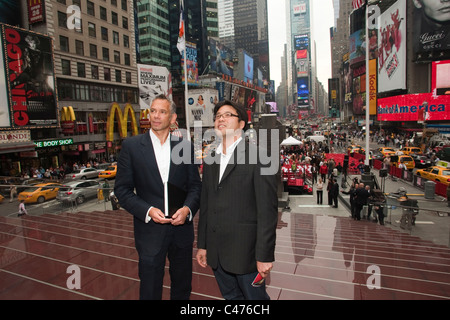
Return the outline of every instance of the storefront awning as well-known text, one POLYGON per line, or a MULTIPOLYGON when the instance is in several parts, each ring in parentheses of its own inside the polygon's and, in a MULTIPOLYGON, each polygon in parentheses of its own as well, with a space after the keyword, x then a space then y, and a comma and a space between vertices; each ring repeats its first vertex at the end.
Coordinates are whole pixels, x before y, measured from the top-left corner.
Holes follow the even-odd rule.
POLYGON ((34 151, 35 149, 35 144, 32 142, 26 142, 28 143, 8 144, 0 144, 0 154, 4 154, 29 151, 34 151))

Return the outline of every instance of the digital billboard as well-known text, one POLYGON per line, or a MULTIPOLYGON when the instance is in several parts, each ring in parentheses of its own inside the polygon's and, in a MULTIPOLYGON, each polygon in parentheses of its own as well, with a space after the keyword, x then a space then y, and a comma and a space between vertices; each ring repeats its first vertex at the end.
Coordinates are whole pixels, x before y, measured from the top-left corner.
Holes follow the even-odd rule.
POLYGON ((216 73, 227 75, 233 77, 234 75, 233 51, 224 45, 214 39, 210 39, 209 45, 210 51, 210 65, 211 71, 218 72, 216 73))
POLYGON ((437 96, 430 93, 424 93, 420 94, 413 94, 397 96, 382 99, 378 99, 377 116, 379 121, 419 121, 419 116, 423 110, 425 121, 435 121, 450 120, 450 96, 437 96))
POLYGON ((295 50, 299 50, 308 49, 309 45, 309 40, 308 35, 296 35, 294 38, 294 46, 295 50))

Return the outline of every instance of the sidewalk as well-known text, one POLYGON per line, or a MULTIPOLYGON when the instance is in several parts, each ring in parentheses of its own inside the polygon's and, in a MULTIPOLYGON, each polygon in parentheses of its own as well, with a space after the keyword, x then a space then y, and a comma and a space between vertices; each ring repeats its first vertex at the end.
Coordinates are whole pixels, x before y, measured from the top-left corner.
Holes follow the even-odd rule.
MULTIPOLYGON (((411 231, 404 230, 400 228, 400 220, 402 213, 402 209, 395 206, 388 210, 388 217, 385 218, 386 226, 391 228, 411 234, 425 240, 429 240, 439 245, 450 246, 450 209, 447 205, 447 199, 437 195, 434 200, 425 199, 423 190, 404 180, 398 179, 394 181, 386 177, 384 189, 386 194, 397 192, 398 189, 402 187, 406 189, 411 199, 418 200, 419 209, 428 209, 426 210, 419 210, 417 217, 416 224, 411 231)), ((341 193, 339 197, 340 202, 350 208, 349 196, 341 193)), ((379 178, 379 171, 375 169, 370 170, 377 178, 379 183, 381 183, 381 178, 379 178)), ((354 177, 360 178, 360 176, 349 176, 348 182, 354 177)), ((392 201, 388 201, 388 204, 396 203, 392 201)))

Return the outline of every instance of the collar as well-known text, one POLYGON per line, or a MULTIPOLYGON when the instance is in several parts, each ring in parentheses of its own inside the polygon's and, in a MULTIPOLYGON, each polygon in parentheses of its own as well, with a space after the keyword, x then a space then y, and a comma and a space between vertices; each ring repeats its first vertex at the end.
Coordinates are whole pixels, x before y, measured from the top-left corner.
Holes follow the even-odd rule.
POLYGON ((232 154, 237 145, 242 141, 242 137, 241 137, 237 139, 231 146, 227 147, 226 152, 226 154, 222 154, 223 146, 223 145, 221 142, 219 145, 217 149, 216 148, 216 153, 221 155, 226 156, 232 154))

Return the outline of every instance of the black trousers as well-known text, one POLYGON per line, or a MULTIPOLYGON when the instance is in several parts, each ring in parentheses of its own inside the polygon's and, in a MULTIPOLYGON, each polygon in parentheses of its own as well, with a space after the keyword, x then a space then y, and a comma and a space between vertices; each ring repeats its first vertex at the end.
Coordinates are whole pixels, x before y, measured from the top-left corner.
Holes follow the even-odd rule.
POLYGON ((181 248, 173 244, 173 233, 165 239, 163 247, 155 256, 139 256, 139 263, 140 293, 140 300, 162 300, 163 282, 165 271, 166 257, 169 261, 169 272, 171 281, 170 300, 189 300, 192 288, 192 256, 193 244, 187 244, 181 248))
POLYGON ((323 190, 317 190, 317 204, 322 204, 323 202, 323 190))

